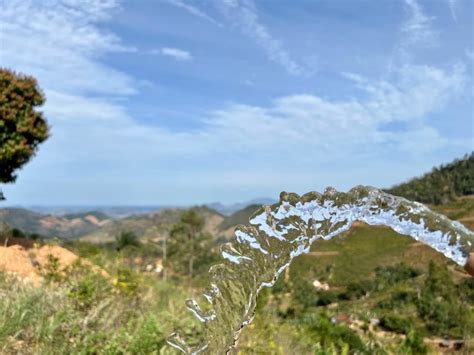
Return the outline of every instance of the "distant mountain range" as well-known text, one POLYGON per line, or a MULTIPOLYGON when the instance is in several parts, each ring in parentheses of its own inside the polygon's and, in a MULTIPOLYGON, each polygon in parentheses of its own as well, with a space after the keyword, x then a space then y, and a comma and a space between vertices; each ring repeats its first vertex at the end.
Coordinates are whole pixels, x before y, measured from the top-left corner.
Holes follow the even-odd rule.
POLYGON ((266 198, 258 198, 242 203, 224 204, 218 202, 205 205, 219 212, 224 215, 230 215, 249 206, 254 205, 260 205, 258 206, 273 204, 278 201, 276 199, 266 198))
POLYGON ((15 228, 27 233, 33 233, 48 237, 74 238, 94 231, 103 227, 112 222, 111 218, 101 212, 94 211, 83 213, 71 214, 62 216, 49 214, 43 214, 25 209, 19 208, 4 208, 0 210, 0 223, 5 223, 12 228, 15 228))
MULTIPOLYGON (((0 222, 29 234, 34 233, 46 237, 55 237, 68 239, 73 238, 79 238, 95 242, 102 241, 111 241, 122 231, 132 231, 140 237, 150 239, 159 238, 168 231, 172 224, 178 221, 183 208, 154 206, 139 207, 131 206, 129 207, 100 207, 96 210, 90 211, 83 211, 86 207, 36 207, 32 210, 23 208, 9 207, 0 209, 0 222)), ((206 221, 205 230, 220 238, 226 239, 232 236, 235 225, 241 223, 246 223, 250 215, 265 202, 274 202, 269 199, 258 199, 261 203, 248 205, 244 203, 231 205, 214 204, 195 207, 206 221), (244 208, 229 215, 226 215, 240 207, 244 205, 244 208), (217 206, 221 211, 215 209, 209 206, 217 206)))
MULTIPOLYGON (((93 205, 75 206, 46 206, 34 205, 32 206, 7 206, 10 208, 24 209, 41 214, 60 216, 67 216, 88 213, 91 211, 95 211, 97 213, 102 213, 109 218, 118 219, 125 218, 134 215, 138 215, 152 213, 164 209, 176 208, 179 209, 187 208, 191 206, 157 205, 135 206, 97 206, 93 205)), ((229 204, 225 204, 218 202, 211 203, 203 205, 219 212, 224 215, 229 215, 250 205, 262 205, 275 203, 278 200, 269 198, 258 198, 245 202, 229 204)))
POLYGON ((106 215, 110 218, 124 218, 132 215, 149 213, 158 211, 164 208, 171 208, 175 206, 158 206, 160 205, 152 206, 95 206, 91 205, 92 206, 21 206, 13 206, 19 208, 23 208, 35 212, 43 214, 48 214, 60 216, 79 214, 87 213, 91 211, 94 211, 102 213, 106 215))

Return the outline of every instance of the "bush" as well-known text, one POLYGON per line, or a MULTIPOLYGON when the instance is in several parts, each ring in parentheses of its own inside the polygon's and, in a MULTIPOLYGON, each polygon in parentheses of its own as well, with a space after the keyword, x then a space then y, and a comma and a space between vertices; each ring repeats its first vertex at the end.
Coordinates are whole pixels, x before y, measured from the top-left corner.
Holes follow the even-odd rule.
POLYGON ((347 287, 345 292, 340 294, 339 298, 343 300, 352 300, 361 298, 369 294, 374 288, 374 282, 370 280, 365 280, 355 283, 350 283, 347 287))
POLYGON ((377 289, 382 289, 386 287, 391 286, 399 282, 404 281, 418 276, 422 273, 420 271, 407 265, 403 263, 399 263, 401 264, 386 266, 380 266, 375 269, 377 289))
POLYGON ((417 305, 419 315, 424 321, 428 330, 432 333, 442 336, 462 337, 465 333, 467 329, 471 327, 469 323, 472 316, 472 312, 466 305, 462 303, 462 295, 459 294, 459 290, 454 283, 450 274, 446 266, 439 266, 430 261, 428 275, 422 288, 417 305))
POLYGON ((138 291, 139 281, 138 275, 137 275, 131 270, 127 268, 119 268, 116 273, 116 276, 114 280, 114 283, 120 291, 127 295, 133 296, 137 295, 138 291))
POLYGON ((26 236, 21 230, 14 228, 13 228, 11 232, 12 237, 17 238, 25 238, 26 236))
POLYGON ((139 247, 141 244, 138 238, 133 232, 129 231, 123 231, 117 236, 116 237, 116 249, 119 251, 125 248, 126 247, 139 247))
POLYGON ((417 355, 427 354, 428 352, 428 348, 425 344, 423 340, 423 337, 413 329, 410 329, 408 332, 403 344, 403 348, 402 353, 404 352, 408 354, 417 355))
POLYGON ((111 295, 111 288, 105 278, 95 272, 88 269, 84 269, 79 263, 72 271, 68 278, 68 282, 67 282, 69 289, 68 296, 78 310, 85 310, 89 309, 100 302, 100 300, 111 295))
POLYGON ((319 292, 318 294, 318 298, 316 304, 318 306, 326 306, 336 301, 338 297, 336 293, 330 291, 326 291, 324 292, 319 292))
POLYGON ((319 297, 313 285, 308 281, 302 278, 297 278, 292 281, 293 285, 293 289, 292 296, 294 303, 303 307, 303 309, 316 306, 319 297))
POLYGON ((61 273, 60 266, 60 262, 58 258, 52 255, 48 255, 47 258, 48 261, 41 271, 42 276, 44 277, 46 281, 51 282, 59 282, 63 279, 63 275, 61 273))
POLYGON ((348 350, 351 353, 356 353, 368 351, 368 350, 361 339, 356 332, 344 325, 337 324, 333 324, 330 318, 324 314, 313 314, 302 319, 302 322, 306 341, 310 342, 317 352, 322 349, 332 349, 331 353, 347 353, 348 350))
POLYGON ((383 316, 380 320, 380 326, 390 331, 393 331, 398 333, 407 334, 410 330, 412 327, 411 323, 408 319, 401 317, 397 315, 391 314, 392 315, 387 315, 383 316))
POLYGON ((414 292, 399 291, 392 294, 389 299, 386 299, 379 302, 376 307, 380 309, 395 309, 413 303, 415 305, 417 297, 414 292))

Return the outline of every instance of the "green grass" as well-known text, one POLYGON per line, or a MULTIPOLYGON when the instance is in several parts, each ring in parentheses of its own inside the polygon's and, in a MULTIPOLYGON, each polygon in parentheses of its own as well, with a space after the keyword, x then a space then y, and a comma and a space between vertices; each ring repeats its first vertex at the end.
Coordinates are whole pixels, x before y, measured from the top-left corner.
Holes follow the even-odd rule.
POLYGON ((456 200, 443 205, 437 206, 430 206, 431 209, 440 213, 444 214, 449 218, 454 220, 474 215, 474 196, 466 196, 456 200))
POLYGON ((329 241, 316 241, 311 248, 311 252, 337 252, 337 255, 302 255, 295 259, 290 268, 291 274, 303 276, 311 280, 318 279, 328 280, 332 286, 343 287, 350 283, 370 278, 374 269, 378 266, 394 264, 402 261, 411 266, 426 269, 430 260, 436 260, 441 263, 446 263, 444 256, 423 245, 416 244, 411 238, 400 235, 387 228, 381 227, 355 227, 344 235, 329 241))
MULTIPOLYGON (((419 337, 438 336, 474 337, 473 286, 460 272, 451 272, 457 268, 439 253, 387 228, 360 226, 330 241, 317 241, 310 251, 326 253, 322 255, 302 255, 295 259, 290 268, 288 280, 282 274, 274 289, 264 289, 259 297, 255 321, 243 331, 237 350, 238 354, 326 354, 352 352, 359 348, 361 353, 419 353, 424 349, 419 337), (428 266, 431 260, 440 267, 440 274, 454 279, 450 286, 450 302, 443 302, 443 297, 435 294, 429 301, 434 305, 440 304, 449 311, 450 303, 462 307, 467 318, 465 328, 429 330, 427 325, 440 314, 420 316, 420 296, 426 284, 428 266), (406 341, 399 336, 380 338, 374 332, 363 329, 374 316, 384 320, 387 327, 407 335, 406 341), (342 313, 348 314, 365 324, 361 329, 352 330, 343 324, 332 325, 329 318, 342 313), (392 265, 396 267, 403 263, 419 270, 422 274, 400 279, 393 276, 403 272, 403 267, 386 269, 383 273, 375 273, 376 267, 392 265), (318 293, 310 283, 316 279, 328 282, 332 289, 326 294, 318 293), (342 297, 354 284, 362 288, 367 287, 368 293, 351 297, 342 297), (320 306, 326 302, 331 306, 320 306)), ((161 252, 159 246, 144 242, 138 246, 128 246, 118 251, 114 243, 99 245, 76 241, 65 245, 75 253, 99 266, 108 273, 109 277, 99 275, 83 265, 76 265, 63 275, 51 268, 47 283, 38 288, 33 288, 0 273, 0 354, 173 354, 177 352, 165 343, 165 337, 177 328, 189 338, 197 340, 201 329, 184 305, 185 298, 198 296, 208 281, 206 272, 191 280, 185 275, 169 273, 168 281, 163 281, 160 275, 141 271, 129 261, 139 256, 145 265, 157 260, 161 252)), ((443 210, 461 217, 472 212, 472 198, 442 206, 443 210)), ((445 289, 437 285, 435 291, 445 289)))
POLYGON ((188 334, 196 334, 196 324, 189 313, 184 309, 183 304, 189 293, 185 287, 153 278, 134 275, 138 280, 138 288, 129 293, 124 287, 91 272, 84 272, 84 267, 76 266, 60 282, 48 284, 36 289, 0 274, 0 353, 59 354, 69 353, 82 354, 150 354, 157 353, 162 349, 169 352, 173 352, 165 343, 165 338, 174 329, 180 329, 188 334))

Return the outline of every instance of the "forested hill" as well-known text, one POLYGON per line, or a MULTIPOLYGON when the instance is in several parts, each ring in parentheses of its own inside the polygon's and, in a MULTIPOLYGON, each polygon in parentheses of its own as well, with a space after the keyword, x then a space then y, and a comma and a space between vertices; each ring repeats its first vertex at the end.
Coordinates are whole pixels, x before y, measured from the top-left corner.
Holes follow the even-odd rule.
POLYGON ((395 186, 385 191, 392 194, 428 204, 440 204, 452 201, 459 197, 474 194, 474 151, 460 159, 457 159, 448 164, 433 168, 431 172, 427 173, 420 177, 414 178, 407 182, 395 186))

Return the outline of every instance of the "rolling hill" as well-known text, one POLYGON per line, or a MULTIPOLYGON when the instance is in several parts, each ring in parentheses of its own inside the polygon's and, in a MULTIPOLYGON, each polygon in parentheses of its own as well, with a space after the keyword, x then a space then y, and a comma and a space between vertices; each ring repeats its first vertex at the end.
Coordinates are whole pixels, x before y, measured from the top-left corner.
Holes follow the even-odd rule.
POLYGON ((413 178, 407 182, 397 185, 385 190, 391 194, 404 197, 408 199, 424 203, 437 205, 456 200, 459 197, 474 194, 474 153, 466 154, 462 159, 457 159, 448 164, 433 168, 431 172, 427 173, 420 177, 413 178))
MULTIPOLYGON (((155 240, 161 238, 163 234, 168 232, 170 227, 178 221, 183 210, 176 208, 166 208, 153 213, 142 214, 128 217, 113 221, 106 226, 81 236, 81 240, 95 243, 113 241, 116 235, 123 231, 131 231, 140 238, 155 240)), ((217 226, 221 224, 225 217, 218 212, 205 206, 195 208, 204 217, 205 223, 204 230, 214 235, 218 234, 218 230, 217 226)))
POLYGON ((112 221, 108 216, 102 213, 93 211, 84 213, 60 216, 54 215, 47 215, 19 208, 5 208, 0 210, 0 223, 5 223, 11 228, 18 229, 26 233, 32 233, 47 237, 75 238, 85 234, 90 233, 107 225, 112 221))

